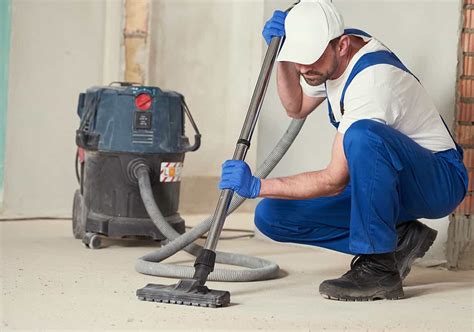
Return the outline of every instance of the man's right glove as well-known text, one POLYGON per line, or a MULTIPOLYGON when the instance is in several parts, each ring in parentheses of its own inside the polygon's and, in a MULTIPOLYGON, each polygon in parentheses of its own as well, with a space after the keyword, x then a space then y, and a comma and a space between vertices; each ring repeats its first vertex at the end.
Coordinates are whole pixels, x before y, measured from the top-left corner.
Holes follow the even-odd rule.
POLYGON ((253 175, 248 164, 241 160, 226 160, 222 166, 222 173, 219 185, 219 189, 230 189, 237 193, 240 196, 246 198, 255 198, 259 196, 261 185, 261 180, 253 175))
POLYGON ((287 13, 279 10, 276 10, 273 14, 272 18, 267 21, 263 29, 262 34, 268 46, 270 43, 273 36, 283 37, 285 34, 285 28, 284 26, 287 13))

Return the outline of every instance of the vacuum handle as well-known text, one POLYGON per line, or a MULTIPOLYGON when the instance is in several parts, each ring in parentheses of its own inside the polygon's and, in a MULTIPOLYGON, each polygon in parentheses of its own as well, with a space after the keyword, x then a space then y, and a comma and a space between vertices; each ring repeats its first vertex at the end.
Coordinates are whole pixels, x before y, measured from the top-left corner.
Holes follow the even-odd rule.
POLYGON ((182 101, 182 105, 186 115, 191 123, 192 126, 195 133, 194 138, 194 143, 191 147, 191 145, 185 148, 185 152, 192 152, 198 150, 201 144, 201 135, 198 128, 184 99, 183 97, 182 101))

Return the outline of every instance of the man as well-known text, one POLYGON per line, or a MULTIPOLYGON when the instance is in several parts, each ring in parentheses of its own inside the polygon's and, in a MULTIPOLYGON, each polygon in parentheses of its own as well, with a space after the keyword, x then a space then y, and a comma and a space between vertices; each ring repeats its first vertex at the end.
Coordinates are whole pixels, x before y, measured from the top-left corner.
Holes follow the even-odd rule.
POLYGON ((330 120, 337 130, 333 143, 331 161, 325 169, 281 178, 259 179, 253 176, 247 164, 242 161, 225 161, 219 188, 231 189, 246 198, 267 197, 258 204, 255 215, 256 226, 265 235, 277 241, 299 243, 323 247, 354 255, 350 270, 340 278, 324 281, 318 290, 325 298, 343 300, 397 299, 403 297, 402 280, 408 273, 414 260, 423 256, 435 239, 437 233, 415 219, 422 218, 440 218, 449 214, 462 200, 467 190, 467 173, 462 161, 462 150, 454 141, 428 95, 418 80, 389 49, 366 33, 355 29, 344 30, 342 18, 333 4, 327 0, 309 0, 298 3, 288 14, 277 10, 264 27, 263 34, 268 44, 273 36, 285 36, 285 40, 277 60, 277 88, 282 103, 289 117, 304 118, 327 99, 330 120))

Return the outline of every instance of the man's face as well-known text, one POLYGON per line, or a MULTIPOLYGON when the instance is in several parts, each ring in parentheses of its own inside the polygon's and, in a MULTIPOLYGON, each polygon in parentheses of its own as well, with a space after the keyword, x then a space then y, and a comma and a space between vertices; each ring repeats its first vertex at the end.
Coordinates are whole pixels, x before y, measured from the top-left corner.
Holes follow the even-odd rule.
POLYGON ((333 76, 339 64, 339 63, 333 43, 330 43, 325 50, 321 57, 317 61, 312 64, 308 65, 299 64, 295 64, 296 69, 309 85, 313 86, 317 86, 322 84, 333 76))

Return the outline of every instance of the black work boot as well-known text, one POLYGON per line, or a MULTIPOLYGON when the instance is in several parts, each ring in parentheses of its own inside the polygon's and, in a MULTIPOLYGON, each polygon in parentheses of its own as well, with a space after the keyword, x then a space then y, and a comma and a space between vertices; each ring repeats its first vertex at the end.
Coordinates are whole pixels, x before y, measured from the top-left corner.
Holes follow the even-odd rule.
POLYGON ((397 262, 399 272, 402 280, 407 276, 415 259, 423 257, 435 240, 437 235, 437 231, 432 229, 416 220, 397 225, 398 240, 397 247, 395 254, 395 258, 397 262))
POLYGON ((401 279, 399 273, 394 255, 394 253, 388 253, 386 254, 381 254, 361 255, 355 256, 351 263, 351 269, 338 279, 327 280, 322 283, 319 288, 320 294, 329 299, 349 301, 369 301, 379 299, 398 299, 404 296, 401 279))

